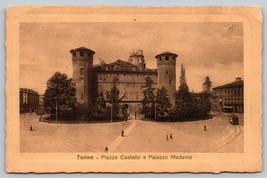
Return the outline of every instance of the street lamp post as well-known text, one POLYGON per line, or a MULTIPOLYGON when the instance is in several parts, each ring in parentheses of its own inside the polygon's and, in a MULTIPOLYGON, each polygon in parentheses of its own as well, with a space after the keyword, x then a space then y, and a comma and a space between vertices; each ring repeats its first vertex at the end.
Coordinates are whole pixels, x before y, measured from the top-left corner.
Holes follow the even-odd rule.
POLYGON ((156 111, 157 113, 156 108, 156 102, 157 102, 155 98, 155 107, 154 105, 155 109, 155 121, 157 118, 157 114, 156 111))
POLYGON ((56 122, 57 124, 58 112, 58 102, 56 100, 56 122))

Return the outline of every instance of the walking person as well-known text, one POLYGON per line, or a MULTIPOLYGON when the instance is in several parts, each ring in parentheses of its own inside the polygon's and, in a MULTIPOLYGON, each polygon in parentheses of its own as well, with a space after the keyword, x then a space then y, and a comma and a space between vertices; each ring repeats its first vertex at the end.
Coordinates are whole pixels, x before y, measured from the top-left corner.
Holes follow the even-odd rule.
POLYGON ((105 152, 108 152, 108 147, 106 147, 105 150, 105 152))
POLYGON ((207 128, 205 124, 204 127, 204 131, 207 131, 207 128))
POLYGON ((124 136, 124 130, 122 128, 121 135, 123 138, 124 136))

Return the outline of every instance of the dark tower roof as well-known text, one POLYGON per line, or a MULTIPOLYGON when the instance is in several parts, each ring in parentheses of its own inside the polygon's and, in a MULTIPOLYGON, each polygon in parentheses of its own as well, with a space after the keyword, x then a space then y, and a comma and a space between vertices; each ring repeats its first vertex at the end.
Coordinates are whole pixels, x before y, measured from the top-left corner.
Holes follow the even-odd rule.
POLYGON ((179 56, 177 54, 166 51, 164 52, 159 54, 154 57, 156 58, 163 55, 174 55, 175 57, 179 56))
POLYGON ((89 51, 91 53, 95 54, 95 51, 92 50, 84 47, 81 47, 77 48, 70 50, 71 53, 75 51, 81 51, 81 50, 85 51, 89 51))

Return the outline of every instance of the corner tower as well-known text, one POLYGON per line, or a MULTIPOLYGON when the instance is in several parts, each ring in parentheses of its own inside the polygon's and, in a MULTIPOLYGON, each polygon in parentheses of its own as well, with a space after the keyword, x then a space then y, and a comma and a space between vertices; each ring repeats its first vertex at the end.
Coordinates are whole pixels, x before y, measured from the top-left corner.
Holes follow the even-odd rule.
POLYGON ((164 52, 154 57, 157 59, 158 75, 158 79, 157 84, 158 82, 158 88, 162 88, 164 85, 164 87, 168 92, 168 94, 170 98, 172 106, 176 105, 175 104, 175 100, 176 82, 176 59, 178 56, 177 54, 169 52, 164 52))
POLYGON ((85 109, 86 109, 92 105, 92 72, 93 56, 95 52, 89 49, 82 47, 74 49, 73 49, 69 52, 72 54, 73 72, 73 79, 75 83, 76 91, 77 102, 85 109))

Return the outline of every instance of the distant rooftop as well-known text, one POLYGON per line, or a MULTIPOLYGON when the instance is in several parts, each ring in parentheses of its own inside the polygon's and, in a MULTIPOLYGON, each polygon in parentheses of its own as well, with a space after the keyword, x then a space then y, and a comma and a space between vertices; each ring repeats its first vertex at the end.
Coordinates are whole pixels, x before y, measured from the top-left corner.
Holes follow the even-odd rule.
POLYGON ((69 51, 72 53, 74 51, 78 51, 82 50, 89 51, 94 54, 95 54, 95 51, 92 50, 84 47, 78 47, 80 48, 76 48, 69 51))
POLYGON ((94 66, 98 68, 97 69, 103 70, 114 71, 145 71, 149 72, 158 71, 155 69, 150 69, 135 65, 129 62, 124 61, 120 59, 117 60, 113 62, 108 64, 104 64, 104 63, 100 66, 94 66))
POLYGON ((35 91, 31 89, 25 88, 19 88, 21 89, 19 90, 24 92, 38 94, 39 96, 38 92, 35 91))
POLYGON ((242 87, 244 85, 244 81, 239 77, 238 77, 235 79, 237 80, 231 83, 226 84, 221 86, 214 87, 213 89, 220 89, 227 88, 238 87, 242 87))

